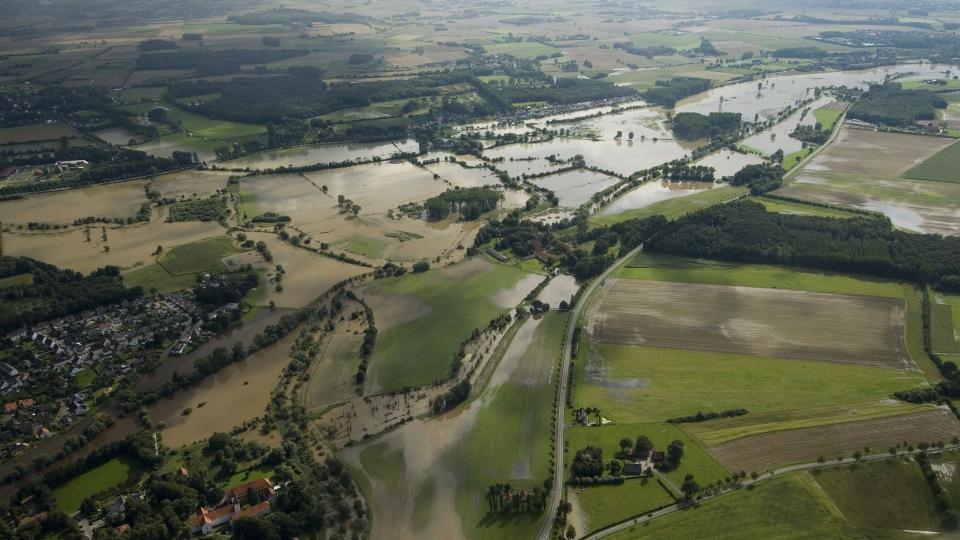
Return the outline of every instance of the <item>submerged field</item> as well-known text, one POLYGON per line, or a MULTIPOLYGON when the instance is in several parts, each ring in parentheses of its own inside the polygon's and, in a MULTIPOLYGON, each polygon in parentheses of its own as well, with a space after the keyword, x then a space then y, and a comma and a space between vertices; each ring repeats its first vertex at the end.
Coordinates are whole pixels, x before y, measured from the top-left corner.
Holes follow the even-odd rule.
POLYGON ((368 373, 367 392, 379 392, 426 385, 446 378, 460 343, 469 337, 474 328, 484 329, 495 316, 510 312, 543 277, 508 266, 491 263, 479 256, 446 268, 424 273, 376 281, 357 292, 373 309, 379 333, 368 373))
POLYGON ((543 514, 532 512, 501 515, 487 513, 486 492, 493 483, 510 483, 514 488, 529 489, 540 486, 549 473, 551 408, 554 393, 553 374, 561 350, 566 315, 552 312, 540 320, 528 319, 519 330, 494 369, 485 392, 463 409, 435 418, 416 419, 374 441, 344 451, 343 456, 361 475, 373 510, 379 518, 373 523, 373 538, 439 538, 462 539, 485 538, 524 538, 534 536, 543 514))
POLYGON ((884 213, 899 227, 922 232, 960 235, 960 184, 944 181, 918 180, 914 167, 918 166, 925 178, 931 176, 931 171, 942 174, 941 159, 926 167, 920 164, 946 148, 951 143, 950 139, 935 137, 876 132, 843 126, 835 141, 805 165, 776 193, 816 202, 850 206, 884 213))

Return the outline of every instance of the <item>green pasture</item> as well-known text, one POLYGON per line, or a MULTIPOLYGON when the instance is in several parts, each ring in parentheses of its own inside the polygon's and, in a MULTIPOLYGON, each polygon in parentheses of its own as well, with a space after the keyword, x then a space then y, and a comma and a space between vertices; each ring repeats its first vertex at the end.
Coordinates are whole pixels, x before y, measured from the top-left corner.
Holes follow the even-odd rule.
POLYGON ((574 401, 575 407, 598 407, 606 417, 617 423, 655 422, 705 411, 721 411, 742 408, 757 413, 882 400, 896 391, 920 387, 926 383, 919 373, 842 364, 662 348, 609 345, 593 345, 591 353, 602 357, 604 371, 600 377, 590 376, 584 359, 577 362, 574 401))
POLYGON ((608 215, 594 214, 589 217, 589 222, 592 227, 601 226, 607 226, 631 219, 643 218, 658 215, 662 215, 671 220, 693 211, 742 197, 748 193, 747 188, 741 187, 724 186, 692 194, 687 196, 664 200, 642 208, 628 210, 615 214, 608 215))
POLYGON ((0 290, 11 287, 28 285, 32 284, 34 280, 33 275, 29 273, 21 274, 0 278, 0 290))
POLYGON ((192 287, 196 282, 195 276, 191 274, 173 275, 161 265, 155 263, 133 269, 123 274, 124 283, 129 287, 141 286, 146 294, 155 289, 157 293, 165 294, 192 287))
POLYGON ((141 466, 135 459, 125 456, 120 456, 73 478, 53 490, 53 497, 58 507, 65 512, 71 514, 79 510, 82 501, 87 498, 123 483, 132 475, 142 470, 141 466))
POLYGON ((528 273, 503 265, 493 264, 490 268, 462 279, 449 278, 442 271, 433 271, 377 281, 360 294, 371 292, 402 297, 407 296, 429 307, 429 311, 415 319, 381 331, 371 360, 368 379, 385 391, 425 385, 447 378, 452 362, 461 342, 469 337, 474 328, 481 329, 486 327, 491 319, 510 310, 495 306, 490 297, 499 290, 512 288, 528 273))
POLYGON ((847 211, 841 209, 829 208, 812 204, 806 204, 798 202, 762 197, 754 199, 763 204, 767 211, 788 214, 836 218, 851 218, 860 215, 856 213, 847 211))
POLYGON ((220 259, 225 256, 235 253, 236 249, 231 239, 227 237, 218 237, 174 247, 164 251, 158 258, 158 263, 172 275, 178 276, 218 270, 222 267, 220 259))
POLYGON ((960 162, 960 141, 945 148, 902 174, 903 178, 955 183, 960 183, 960 170, 958 166, 960 162))
POLYGON ((821 129, 824 131, 830 132, 843 113, 843 111, 839 110, 825 108, 821 108, 814 111, 814 113, 817 123, 821 124, 821 129))

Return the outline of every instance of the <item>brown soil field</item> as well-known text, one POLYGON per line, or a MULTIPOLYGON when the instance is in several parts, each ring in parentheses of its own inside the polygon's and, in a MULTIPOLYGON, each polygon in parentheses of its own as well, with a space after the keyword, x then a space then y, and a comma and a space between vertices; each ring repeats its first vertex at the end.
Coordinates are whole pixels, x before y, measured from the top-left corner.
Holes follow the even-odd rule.
POLYGON ((213 194, 222 189, 226 188, 227 180, 232 173, 223 171, 209 171, 187 170, 154 177, 151 181, 150 188, 161 193, 161 196, 176 198, 196 196, 203 197, 213 194))
POLYGON ((948 409, 938 409, 933 411, 786 431, 772 432, 738 439, 709 447, 709 452, 730 471, 762 471, 787 464, 811 461, 823 455, 827 460, 867 447, 881 451, 891 446, 905 441, 909 443, 948 441, 960 433, 960 423, 948 409))
POLYGON ((915 368, 906 351, 903 321, 903 303, 899 300, 875 297, 827 294, 802 291, 618 279, 605 287, 601 300, 595 305, 589 326, 590 336, 601 342, 813 360, 893 368, 915 368))

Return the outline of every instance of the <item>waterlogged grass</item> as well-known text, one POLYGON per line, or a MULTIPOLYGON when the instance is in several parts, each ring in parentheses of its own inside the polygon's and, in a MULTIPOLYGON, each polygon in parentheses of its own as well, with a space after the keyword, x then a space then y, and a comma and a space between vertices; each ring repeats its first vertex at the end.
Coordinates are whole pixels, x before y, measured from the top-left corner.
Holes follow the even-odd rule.
POLYGON ((767 211, 788 214, 836 218, 848 218, 855 217, 859 214, 838 209, 829 208, 815 205, 762 197, 755 199, 765 206, 767 211))
POLYGON ((624 423, 661 421, 702 411, 720 411, 741 408, 757 413, 882 400, 896 391, 922 386, 924 379, 919 373, 841 364, 661 348, 597 345, 592 349, 602 357, 604 372, 602 378, 591 381, 582 360, 577 364, 574 405, 578 407, 599 407, 605 416, 616 422, 624 423))
MULTIPOLYGON (((550 473, 550 449, 555 369, 561 354, 565 328, 568 317, 566 313, 552 312, 545 315, 533 332, 532 339, 521 355, 508 381, 492 387, 482 397, 482 405, 473 427, 452 452, 452 466, 457 474, 457 508, 469 538, 491 539, 506 538, 531 538, 535 535, 543 515, 530 513, 521 515, 493 516, 487 514, 486 490, 493 483, 510 483, 513 487, 529 489, 540 486, 550 473)), ((536 324, 533 320, 524 324, 536 324)))
POLYGON ((829 539, 842 540, 868 538, 849 523, 807 473, 799 473, 768 481, 754 488, 729 494, 703 504, 633 528, 611 537, 617 540, 648 538, 685 540, 696 538, 709 538, 719 540, 740 540, 744 538, 762 538, 766 540, 829 539))
POLYGON ((141 466, 135 459, 125 456, 121 456, 111 460, 72 479, 53 490, 53 497, 60 509, 71 514, 79 510, 81 502, 86 498, 123 483, 132 475, 141 470, 141 466))
POLYGON ((237 251, 231 239, 226 237, 217 237, 172 248, 163 252, 157 262, 171 274, 179 276, 219 270, 222 266, 220 259, 237 251))
POLYGON ((940 151, 902 174, 903 178, 944 182, 960 183, 960 169, 958 165, 960 161, 960 142, 957 142, 940 151))
POLYGON ((748 190, 742 187, 724 186, 683 197, 679 197, 658 202, 643 208, 629 210, 617 214, 607 215, 594 214, 588 219, 591 227, 610 225, 631 219, 644 218, 656 215, 662 215, 671 220, 693 211, 717 204, 727 202, 746 195, 748 190))
POLYGON ((490 320, 510 309, 497 307, 490 297, 499 290, 509 289, 518 283, 528 273, 508 266, 494 264, 463 279, 441 271, 433 271, 377 281, 368 291, 375 294, 401 298, 389 302, 404 302, 405 297, 412 300, 411 311, 426 306, 425 312, 413 319, 381 331, 378 336, 367 379, 374 382, 384 391, 420 386, 447 378, 452 362, 461 342, 470 336, 472 330, 485 328, 490 320))

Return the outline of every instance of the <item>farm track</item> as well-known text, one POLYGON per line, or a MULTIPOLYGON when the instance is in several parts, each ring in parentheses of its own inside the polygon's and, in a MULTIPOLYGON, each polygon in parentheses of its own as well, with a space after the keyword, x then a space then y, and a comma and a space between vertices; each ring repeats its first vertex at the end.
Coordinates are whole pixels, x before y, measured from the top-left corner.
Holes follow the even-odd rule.
POLYGON ((932 411, 805 428, 765 433, 743 437, 708 447, 709 452, 730 471, 762 471, 789 463, 812 459, 818 456, 830 457, 864 448, 885 448, 898 442, 948 441, 960 433, 960 423, 948 409, 937 409, 932 411))
POLYGON ((879 367, 916 369, 906 351, 903 301, 886 298, 732 286, 618 279, 602 292, 602 298, 590 323, 595 338, 605 343, 671 348, 822 361, 879 367))

